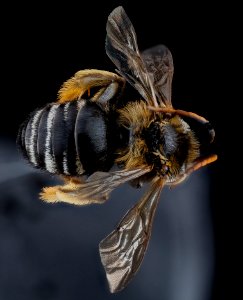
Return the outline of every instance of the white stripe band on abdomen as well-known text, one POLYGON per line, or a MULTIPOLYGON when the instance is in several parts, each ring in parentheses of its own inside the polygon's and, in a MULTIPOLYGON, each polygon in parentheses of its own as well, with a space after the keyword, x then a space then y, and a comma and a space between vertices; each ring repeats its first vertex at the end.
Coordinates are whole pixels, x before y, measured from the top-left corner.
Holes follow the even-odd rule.
MULTIPOLYGON (((68 168, 67 156, 67 152, 66 149, 63 153, 63 171, 65 175, 70 175, 68 168)), ((64 110, 64 121, 66 122, 68 118, 68 110, 70 103, 69 101, 66 105, 65 103, 64 110)))
POLYGON ((51 152, 51 146, 52 132, 52 128, 53 122, 56 112, 56 111, 59 106, 59 104, 56 104, 52 106, 49 112, 47 119, 47 133, 45 145, 45 165, 47 170, 52 173, 55 173, 57 169, 55 159, 51 152))
POLYGON ((37 154, 35 149, 37 132, 38 132, 37 128, 38 122, 41 116, 43 109, 42 109, 38 111, 37 111, 32 120, 31 127, 30 139, 26 146, 30 161, 36 166, 37 166, 37 154))

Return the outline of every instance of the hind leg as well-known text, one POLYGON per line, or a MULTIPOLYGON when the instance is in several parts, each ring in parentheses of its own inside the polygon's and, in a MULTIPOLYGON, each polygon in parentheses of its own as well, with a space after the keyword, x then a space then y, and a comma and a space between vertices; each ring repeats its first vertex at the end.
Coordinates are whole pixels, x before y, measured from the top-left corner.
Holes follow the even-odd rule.
POLYGON ((50 187, 45 187, 40 194, 40 199, 46 201, 44 202, 53 203, 60 202, 60 201, 57 196, 60 191, 64 188, 70 192, 73 190, 75 190, 84 180, 81 178, 74 177, 68 176, 61 176, 62 180, 63 178, 64 183, 63 185, 59 185, 50 187))
POLYGON ((80 99, 85 95, 84 99, 90 99, 91 101, 98 102, 104 104, 116 96, 118 96, 123 90, 125 84, 125 80, 121 77, 116 74, 111 72, 93 69, 88 69, 79 71, 72 77, 64 83, 58 93, 58 103, 64 103, 70 101, 74 101, 80 99))
POLYGON ((78 178, 69 176, 62 176, 62 177, 64 181, 64 185, 60 185, 51 187, 45 187, 40 194, 40 199, 48 203, 52 203, 63 202, 70 204, 79 205, 79 206, 84 205, 86 205, 94 203, 102 203, 103 201, 96 200, 91 198, 87 198, 78 196, 74 196, 75 192, 79 190, 82 184, 83 185, 86 179, 82 178, 78 178))

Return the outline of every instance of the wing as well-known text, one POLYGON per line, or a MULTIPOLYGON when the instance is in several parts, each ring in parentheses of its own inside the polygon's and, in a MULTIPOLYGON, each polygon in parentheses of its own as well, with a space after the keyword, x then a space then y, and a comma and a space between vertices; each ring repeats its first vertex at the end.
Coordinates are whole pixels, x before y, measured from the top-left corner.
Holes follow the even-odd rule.
POLYGON ((154 106, 158 106, 155 96, 154 90, 152 85, 143 60, 140 55, 137 44, 136 35, 134 28, 130 20, 121 6, 119 6, 111 12, 108 18, 107 23, 106 29, 107 33, 106 40, 106 52, 109 57, 117 67, 120 74, 137 90, 148 103, 150 105, 154 106))
POLYGON ((77 183, 71 182, 63 186, 50 187, 43 190, 40 196, 44 201, 51 202, 64 202, 72 204, 81 205, 86 205, 96 203, 104 203, 108 199, 110 192, 120 185, 126 182, 134 179, 139 177, 148 172, 152 170, 146 166, 141 166, 140 168, 110 172, 96 172, 89 177, 86 181, 77 183))
POLYGON ((129 210, 116 229, 103 240, 101 242, 99 246, 101 260, 106 272, 106 274, 111 292, 116 292, 122 290, 130 281, 138 270, 140 266, 147 248, 151 233, 152 225, 156 208, 158 203, 160 193, 163 186, 163 181, 156 178, 145 195, 142 198, 133 208, 129 210))
POLYGON ((119 72, 142 96, 150 106, 161 106, 159 107, 171 106, 171 84, 173 73, 173 63, 172 56, 167 47, 160 45, 149 49, 145 51, 140 55, 137 44, 136 34, 133 25, 122 7, 118 7, 112 11, 108 18, 106 29, 107 30, 106 43, 106 53, 117 67, 119 72))
POLYGON ((160 102, 161 102, 167 107, 172 107, 171 98, 171 91, 174 68, 173 65, 173 60, 172 55, 170 51, 165 45, 159 45, 148 49, 142 52, 142 57, 146 66, 147 71, 149 74, 152 81, 152 85, 153 85, 158 103, 162 106, 160 102))

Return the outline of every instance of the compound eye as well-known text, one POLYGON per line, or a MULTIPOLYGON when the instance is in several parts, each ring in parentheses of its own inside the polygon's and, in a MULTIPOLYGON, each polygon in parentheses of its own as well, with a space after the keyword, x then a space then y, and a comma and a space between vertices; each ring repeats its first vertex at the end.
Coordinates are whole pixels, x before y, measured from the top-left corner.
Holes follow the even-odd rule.
POLYGON ((161 169, 162 173, 162 174, 166 175, 169 171, 169 167, 165 164, 163 164, 161 169))

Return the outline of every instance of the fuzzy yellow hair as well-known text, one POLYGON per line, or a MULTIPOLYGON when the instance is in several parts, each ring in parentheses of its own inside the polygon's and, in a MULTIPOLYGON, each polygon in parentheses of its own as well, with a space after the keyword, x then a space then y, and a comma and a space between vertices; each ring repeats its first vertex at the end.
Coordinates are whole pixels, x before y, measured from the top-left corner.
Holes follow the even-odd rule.
POLYGON ((126 128, 132 131, 131 135, 131 139, 133 139, 129 144, 129 148, 122 151, 116 161, 119 164, 124 164, 127 169, 137 167, 146 164, 145 158, 145 154, 148 150, 145 141, 141 136, 142 130, 150 125, 152 118, 153 114, 154 113, 147 109, 147 105, 142 101, 138 102, 130 103, 120 110, 119 111, 120 114, 119 123, 126 128))
POLYGON ((124 79, 116 74, 111 72, 101 70, 91 69, 87 69, 76 72, 75 75, 65 82, 63 84, 58 93, 58 102, 63 103, 79 99, 86 92, 93 88, 98 86, 103 87, 108 85, 112 82, 117 82, 122 85, 124 85, 124 79))

